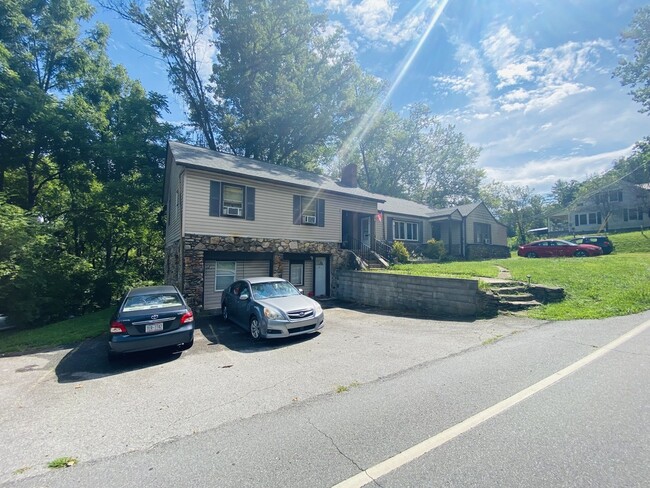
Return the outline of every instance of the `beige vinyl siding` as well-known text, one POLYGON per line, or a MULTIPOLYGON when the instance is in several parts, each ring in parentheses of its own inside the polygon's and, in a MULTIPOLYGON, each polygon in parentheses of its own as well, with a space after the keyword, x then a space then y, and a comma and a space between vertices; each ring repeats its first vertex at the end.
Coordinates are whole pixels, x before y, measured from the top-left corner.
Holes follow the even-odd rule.
POLYGON ((185 173, 186 183, 184 232, 190 234, 286 239, 328 242, 341 242, 342 210, 373 214, 377 211, 376 202, 343 195, 323 193, 318 194, 302 189, 287 187, 280 184, 253 180, 188 169, 185 173), (255 187, 256 191, 255 221, 225 217, 209 217, 210 180, 255 187), (325 199, 325 226, 293 225, 293 195, 317 197, 325 199))
MULTIPOLYGON (((304 278, 303 285, 294 285, 298 288, 303 289, 303 294, 307 295, 311 292, 313 292, 313 260, 308 259, 304 261, 304 278)), ((285 259, 282 263, 283 267, 282 275, 281 277, 286 280, 290 282, 290 261, 285 259)))
POLYGON ((501 229, 497 228, 503 227, 494 218, 484 205, 480 205, 466 217, 466 233, 467 231, 466 241, 469 245, 475 243, 475 228, 474 223, 482 223, 489 224, 491 227, 490 231, 491 235, 491 243, 497 245, 506 245, 506 240, 496 240, 498 237, 502 239, 498 233, 501 229))
POLYGON ((507 246, 507 228, 504 224, 496 223, 492 225, 492 245, 498 245, 507 246))
POLYGON ((182 182, 183 178, 180 165, 168 161, 167 164, 171 164, 169 179, 169 187, 168 200, 166 203, 168 217, 166 235, 166 246, 180 239, 181 235, 183 200, 184 195, 182 182), (176 198, 177 190, 180 190, 180 211, 176 212, 176 198))
MULTIPOLYGON (((221 308, 221 303, 222 291, 215 291, 216 277, 216 261, 213 260, 205 262, 204 282, 204 310, 216 310, 221 308)), ((235 280, 243 279, 245 278, 270 276, 269 271, 270 262, 267 260, 253 260, 251 261, 236 261, 235 280)))

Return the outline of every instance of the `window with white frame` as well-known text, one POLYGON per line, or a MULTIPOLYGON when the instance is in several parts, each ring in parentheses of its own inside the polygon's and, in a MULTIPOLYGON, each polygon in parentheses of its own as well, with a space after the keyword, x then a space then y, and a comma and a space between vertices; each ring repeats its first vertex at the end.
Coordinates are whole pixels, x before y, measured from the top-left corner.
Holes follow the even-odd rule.
POLYGON ((216 261, 215 282, 215 291, 222 291, 228 286, 235 281, 236 271, 236 262, 232 261, 216 261))
POLYGON ((623 215, 624 221, 639 220, 643 220, 643 209, 641 208, 625 208, 623 211, 623 215))
POLYGON ((413 241, 419 241, 418 222, 409 222, 393 220, 393 236, 394 240, 413 241))
POLYGON ((223 183, 223 208, 222 212, 224 216, 239 217, 244 217, 244 188, 243 186, 227 184, 223 183))
POLYGON ((574 219, 576 227, 586 225, 593 225, 602 223, 602 216, 601 212, 590 212, 592 213, 575 214, 574 219))
POLYGON ((290 265, 290 280, 289 280, 292 284, 296 286, 300 286, 304 285, 304 262, 291 262, 290 265))

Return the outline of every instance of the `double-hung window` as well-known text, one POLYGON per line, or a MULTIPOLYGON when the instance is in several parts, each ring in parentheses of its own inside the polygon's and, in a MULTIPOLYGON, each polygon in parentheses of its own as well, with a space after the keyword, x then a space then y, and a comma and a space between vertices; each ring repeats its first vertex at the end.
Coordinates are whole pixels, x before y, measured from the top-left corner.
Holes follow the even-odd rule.
POLYGON ((217 181, 210 181, 210 195, 209 216, 219 217, 223 216, 227 217, 240 218, 247 220, 255 220, 255 188, 241 185, 217 181))
POLYGON ((307 225, 324 227, 325 221, 325 199, 296 195, 293 196, 293 223, 296 225, 307 225))
POLYGON ((639 220, 643 220, 643 209, 641 208, 624 208, 623 213, 624 221, 639 220))
POLYGON ((418 222, 410 222, 394 220, 393 223, 393 237, 395 240, 412 241, 419 241, 419 237, 418 222))
POLYGON ((487 244, 491 244, 491 225, 486 223, 475 223, 474 226, 475 243, 487 244))
POLYGON ((233 216, 242 218, 244 215, 244 187, 239 185, 225 184, 222 185, 223 195, 223 205, 222 212, 224 216, 233 216))

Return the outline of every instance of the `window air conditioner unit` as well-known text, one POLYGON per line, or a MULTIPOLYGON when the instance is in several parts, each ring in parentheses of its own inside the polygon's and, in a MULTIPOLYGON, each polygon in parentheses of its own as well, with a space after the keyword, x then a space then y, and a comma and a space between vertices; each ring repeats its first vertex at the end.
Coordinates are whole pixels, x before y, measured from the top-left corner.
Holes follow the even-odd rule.
POLYGON ((304 216, 303 217, 303 222, 306 224, 316 225, 316 216, 310 216, 306 215, 304 216))
POLYGON ((230 207, 228 206, 224 208, 225 212, 226 215, 235 216, 242 216, 242 209, 237 207, 230 207))

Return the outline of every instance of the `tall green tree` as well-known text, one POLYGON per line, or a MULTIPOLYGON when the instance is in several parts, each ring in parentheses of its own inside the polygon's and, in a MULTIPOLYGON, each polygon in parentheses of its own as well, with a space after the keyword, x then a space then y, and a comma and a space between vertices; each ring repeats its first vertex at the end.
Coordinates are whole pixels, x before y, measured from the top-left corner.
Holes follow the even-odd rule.
POLYGON ((623 85, 631 88, 631 93, 634 99, 642 105, 641 112, 646 112, 650 111, 650 6, 644 6, 636 11, 629 27, 623 32, 622 37, 623 42, 629 42, 633 44, 634 50, 634 55, 633 59, 622 59, 614 74, 620 78, 623 85))
POLYGON ((481 188, 481 198, 486 205, 500 222, 508 226, 509 234, 516 237, 519 244, 524 244, 527 240, 527 233, 529 229, 542 227, 546 226, 545 217, 546 206, 541 195, 535 194, 534 190, 526 186, 510 185, 494 181, 481 188))
POLYGON ((369 130, 365 131, 358 139, 358 152, 349 158, 361 165, 360 184, 366 189, 378 193, 415 200, 437 208, 463 204, 478 199, 480 182, 484 176, 484 171, 476 166, 480 149, 471 146, 465 141, 464 136, 453 127, 442 125, 425 104, 416 104, 410 107, 408 117, 404 118, 388 108, 382 110, 369 130))
POLYGON ((7 69, 0 82, 5 90, 0 101, 0 120, 2 125, 0 141, 0 182, 8 168, 20 168, 24 189, 15 196, 16 201, 28 209, 32 209, 43 186, 61 174, 53 154, 64 145, 67 134, 65 128, 66 118, 60 108, 60 97, 68 93, 78 85, 84 74, 92 69, 103 56, 108 32, 105 26, 98 26, 85 35, 81 34, 80 23, 90 19, 93 9, 86 0, 50 0, 35 2, 3 2, 6 18, 3 23, 2 46, 0 53, 0 61, 7 69))
POLYGON ((551 192, 554 202, 561 207, 567 207, 577 198, 581 184, 576 180, 565 181, 567 180, 558 179, 554 184, 551 190, 551 192))

